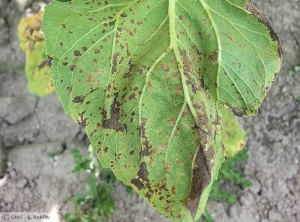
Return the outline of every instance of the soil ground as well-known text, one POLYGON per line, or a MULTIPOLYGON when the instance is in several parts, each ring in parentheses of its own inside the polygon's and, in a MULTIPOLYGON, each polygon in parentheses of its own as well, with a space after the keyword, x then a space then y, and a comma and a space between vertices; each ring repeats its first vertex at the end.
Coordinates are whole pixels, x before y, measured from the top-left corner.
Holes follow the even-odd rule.
MULTIPOLYGON (((85 176, 79 176, 71 172, 74 165, 69 149, 76 148, 86 152, 89 142, 83 130, 73 122, 71 118, 66 116, 55 94, 40 98, 27 92, 27 81, 23 70, 5 70, 5 68, 23 66, 25 57, 18 44, 17 27, 20 18, 27 13, 35 12, 48 1, 26 0, 0 0, 0 139, 7 153, 8 166, 4 176, 0 181, 0 212, 57 212, 61 215, 72 210, 72 205, 64 200, 74 193, 81 193, 84 189, 85 176), (48 156, 55 151, 61 151, 60 155, 54 159, 48 156)), ((252 181, 253 187, 243 189, 230 183, 223 183, 223 189, 237 194, 237 201, 234 205, 223 202, 210 202, 207 208, 216 222, 237 221, 241 222, 268 221, 300 222, 300 105, 298 99, 300 95, 300 72, 288 76, 288 71, 300 62, 300 0, 287 0, 283 1, 269 0, 254 0, 257 7, 270 21, 281 40, 284 53, 282 68, 275 82, 255 117, 248 117, 240 120, 247 133, 247 142, 246 146, 249 150, 250 157, 246 163, 239 165, 244 175, 252 181)), ((111 221, 129 222, 134 221, 168 221, 145 203, 142 199, 135 194, 130 196, 121 185, 117 183, 113 196, 117 209, 111 221)))

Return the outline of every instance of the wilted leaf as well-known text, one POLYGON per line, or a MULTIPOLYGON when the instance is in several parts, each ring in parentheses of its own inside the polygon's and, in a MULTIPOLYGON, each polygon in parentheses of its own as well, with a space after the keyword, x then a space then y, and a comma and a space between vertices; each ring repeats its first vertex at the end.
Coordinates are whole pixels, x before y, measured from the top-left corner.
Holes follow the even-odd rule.
POLYGON ((74 0, 66 3, 54 1, 47 6, 43 23, 47 50, 47 54, 53 58, 51 70, 57 93, 67 113, 85 129, 103 166, 112 168, 118 179, 131 186, 162 214, 174 220, 183 221, 192 221, 200 217, 208 197, 212 181, 216 179, 219 166, 223 159, 220 122, 218 111, 218 102, 225 103, 238 114, 252 114, 260 103, 280 66, 279 47, 273 32, 263 24, 257 13, 252 14, 243 8, 251 7, 243 0, 200 0, 196 2, 165 0, 132 1, 126 0, 92 1, 74 0))
POLYGON ((42 20, 43 12, 40 12, 32 16, 23 18, 22 18, 19 24, 18 29, 18 33, 19 37, 20 45, 26 54, 26 65, 25 70, 28 81, 28 88, 30 92, 39 95, 37 96, 42 96, 50 94, 54 89, 51 79, 49 67, 47 67, 47 63, 48 59, 46 55, 44 43, 44 39, 43 35, 40 30, 42 20))
POLYGON ((231 157, 233 156, 241 150, 244 146, 246 142, 246 133, 239 124, 236 118, 233 113, 223 106, 219 106, 220 109, 222 113, 222 144, 224 148, 224 153, 225 157, 231 157))

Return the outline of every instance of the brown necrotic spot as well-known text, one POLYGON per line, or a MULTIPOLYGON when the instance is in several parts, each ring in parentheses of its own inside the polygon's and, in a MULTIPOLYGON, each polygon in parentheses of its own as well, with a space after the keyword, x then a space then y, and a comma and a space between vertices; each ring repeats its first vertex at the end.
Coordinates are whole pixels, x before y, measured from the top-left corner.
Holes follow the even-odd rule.
POLYGON ((70 94, 72 91, 72 87, 68 86, 67 88, 66 86, 66 91, 70 94))
POLYGON ((141 189, 146 187, 144 185, 139 179, 135 178, 131 180, 131 183, 139 189, 137 190, 141 190, 141 189))
POLYGON ((109 148, 107 147, 105 147, 103 151, 104 151, 106 154, 109 148))
POLYGON ((84 101, 85 97, 86 96, 77 96, 71 101, 74 103, 82 103, 84 101))
POLYGON ((76 67, 76 65, 72 64, 74 65, 70 65, 69 67, 70 71, 73 71, 76 67))
POLYGON ((79 50, 75 50, 74 52, 74 56, 81 56, 81 54, 79 50))
POLYGON ((44 61, 43 61, 39 64, 38 69, 39 70, 46 66, 46 64, 49 62, 46 60, 44 61))
POLYGON ((107 114, 106 110, 102 110, 101 114, 103 115, 102 126, 106 129, 111 129, 117 131, 123 131, 125 126, 126 125, 123 125, 118 122, 120 117, 120 108, 121 104, 117 101, 118 97, 118 93, 115 93, 114 96, 114 100, 110 107, 110 119, 107 119, 107 114))
POLYGON ((78 124, 84 129, 85 129, 87 122, 86 124, 87 118, 84 118, 85 111, 81 113, 78 115, 77 121, 77 125, 78 124))
POLYGON ((80 48, 85 52, 86 50, 87 52, 87 47, 84 46, 80 48))
POLYGON ((150 154, 150 150, 152 147, 152 145, 150 144, 146 135, 146 123, 147 119, 146 118, 142 118, 142 120, 140 128, 140 138, 142 143, 142 147, 139 154, 140 154, 140 157, 149 156, 150 154))
POLYGON ((113 57, 113 62, 111 70, 111 74, 114 74, 116 72, 117 64, 118 56, 121 54, 118 52, 114 54, 113 57))
POLYGON ((211 62, 216 62, 217 61, 217 57, 218 55, 216 50, 214 50, 210 56, 209 58, 211 62))
POLYGON ((47 66, 51 67, 53 58, 48 55, 47 56, 48 60, 47 58, 47 66))
POLYGON ((198 209, 200 199, 203 192, 210 182, 211 178, 210 163, 208 160, 206 151, 204 146, 199 146, 194 163, 194 165, 192 173, 192 182, 190 190, 190 193, 188 197, 185 201, 185 207, 190 211, 193 218, 194 218, 198 209))
POLYGON ((65 29, 66 29, 66 25, 65 24, 61 24, 61 26, 65 29))
POLYGON ((127 71, 124 75, 124 78, 130 78, 128 77, 132 76, 133 69, 135 66, 135 65, 132 60, 132 59, 131 57, 128 63, 129 68, 128 73, 127 71))

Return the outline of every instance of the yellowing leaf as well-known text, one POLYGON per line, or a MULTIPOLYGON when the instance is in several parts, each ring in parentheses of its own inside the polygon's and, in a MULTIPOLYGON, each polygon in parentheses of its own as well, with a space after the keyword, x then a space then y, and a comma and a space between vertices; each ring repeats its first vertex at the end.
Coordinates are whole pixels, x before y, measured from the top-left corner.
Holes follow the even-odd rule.
POLYGON ((48 59, 46 55, 44 43, 44 38, 40 28, 42 20, 43 12, 40 12, 32 16, 23 18, 22 18, 20 22, 18 27, 18 31, 20 46, 26 54, 26 65, 25 70, 28 81, 28 88, 30 92, 35 94, 39 96, 44 96, 50 94, 54 89, 51 79, 49 67, 47 67, 47 63, 48 59))
POLYGON ((218 106, 221 110, 222 114, 222 144, 224 148, 224 153, 225 157, 231 157, 233 156, 241 150, 244 146, 246 142, 246 133, 239 124, 236 118, 233 113, 223 106, 218 106))

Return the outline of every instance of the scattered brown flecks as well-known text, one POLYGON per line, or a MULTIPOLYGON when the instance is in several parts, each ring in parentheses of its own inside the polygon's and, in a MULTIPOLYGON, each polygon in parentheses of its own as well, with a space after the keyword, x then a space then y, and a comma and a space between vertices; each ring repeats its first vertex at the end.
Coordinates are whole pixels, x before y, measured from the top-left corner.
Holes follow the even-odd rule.
POLYGON ((165 72, 171 71, 170 70, 170 69, 169 65, 165 64, 163 64, 162 67, 165 72))
POLYGON ((77 124, 79 124, 84 130, 87 124, 86 122, 87 120, 87 118, 84 118, 85 111, 81 113, 80 113, 77 118, 77 124))
POLYGON ((201 108, 200 104, 193 104, 193 108, 197 109, 201 109, 201 108))
POLYGON ((135 66, 135 65, 132 60, 132 59, 131 57, 128 63, 129 68, 128 73, 127 71, 124 75, 124 78, 129 78, 132 74, 133 69, 135 66))
POLYGON ((176 195, 176 187, 173 185, 171 189, 172 194, 175 195, 176 195))
POLYGON ((51 68, 53 58, 48 55, 47 56, 48 60, 47 58, 47 66, 49 66, 51 68))
POLYGON ((124 125, 123 125, 118 122, 120 117, 120 108, 121 104, 117 101, 118 97, 118 93, 115 93, 114 96, 114 100, 110 107, 110 119, 107 119, 107 112, 103 109, 101 113, 103 115, 102 126, 103 128, 107 129, 111 129, 117 131, 124 131, 124 125))
POLYGON ((233 41, 232 37, 227 34, 224 34, 226 37, 232 41, 233 41))
POLYGON ((45 60, 43 61, 39 64, 38 69, 39 70, 46 66, 48 62, 48 60, 45 60))
POLYGON ((212 62, 216 62, 217 60, 218 55, 215 49, 209 57, 210 61, 212 62))
POLYGON ((87 80, 86 78, 86 82, 91 82, 93 78, 93 74, 89 74, 87 80))
POLYGON ((84 101, 85 97, 86 96, 78 96, 74 97, 75 98, 71 101, 74 103, 82 103, 84 101))
POLYGON ((103 151, 106 153, 107 153, 108 149, 108 147, 105 147, 103 151))
POLYGON ((183 67, 184 71, 191 72, 192 70, 192 66, 190 61, 187 55, 185 50, 183 50, 179 49, 181 58, 183 59, 183 67))
POLYGON ((67 88, 66 86, 66 91, 70 94, 72 91, 72 87, 68 86, 67 88))
POLYGON ((111 70, 111 74, 114 74, 116 72, 117 62, 118 56, 121 54, 118 52, 114 54, 113 57, 113 62, 111 70))
POLYGON ((177 158, 176 163, 177 164, 184 164, 184 160, 180 159, 179 161, 177 158))
POLYGON ((209 40, 211 38, 211 34, 208 34, 207 37, 209 40))
POLYGON ((204 90, 208 90, 210 88, 205 85, 205 81, 203 75, 200 79, 201 86, 204 90))
POLYGON ((79 50, 75 50, 74 52, 74 56, 81 56, 81 54, 79 50))
POLYGON ((73 64, 69 66, 70 71, 74 71, 74 70, 76 67, 77 66, 73 64))
POLYGON ((150 154, 150 150, 152 147, 152 145, 150 145, 148 139, 146 135, 146 123, 147 119, 146 118, 142 118, 140 129, 140 138, 142 142, 142 148, 139 154, 140 154, 140 157, 147 156, 151 155, 150 154))
POLYGON ((183 15, 179 15, 179 20, 184 20, 184 16, 183 15))
POLYGON ((178 96, 182 94, 182 88, 181 87, 177 89, 175 93, 177 97, 178 96))
POLYGON ((178 136, 178 132, 179 132, 177 128, 174 132, 174 136, 178 136))
POLYGON ((66 25, 65 24, 61 24, 61 26, 65 29, 66 29, 66 25))

